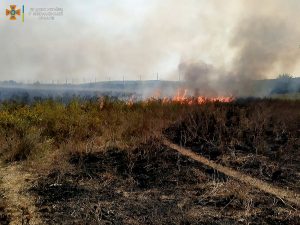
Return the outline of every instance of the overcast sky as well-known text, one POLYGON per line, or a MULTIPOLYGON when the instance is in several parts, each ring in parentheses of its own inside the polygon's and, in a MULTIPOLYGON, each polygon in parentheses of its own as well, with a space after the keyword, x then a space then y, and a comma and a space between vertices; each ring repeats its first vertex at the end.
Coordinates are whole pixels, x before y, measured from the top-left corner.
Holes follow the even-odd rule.
MULTIPOLYGON (((299 76, 300 72, 299 58, 300 46, 299 26, 300 0, 252 0, 158 0, 55 0, 47 1, 41 0, 17 1, 5 0, 0 2, 1 11, 0 18, 0 80, 7 80, 30 81, 37 80, 44 81, 72 79, 76 82, 81 82, 95 79, 100 80, 121 80, 124 75, 126 79, 155 79, 158 72, 160 79, 178 79, 178 65, 183 62, 205 62, 223 70, 230 71, 235 65, 239 51, 233 43, 236 37, 236 28, 241 26, 242 19, 256 17, 261 18, 265 15, 273 15, 275 20, 279 19, 285 23, 281 23, 286 34, 279 34, 275 42, 269 36, 268 45, 268 55, 277 54, 278 43, 280 43, 279 56, 271 61, 272 67, 263 69, 264 77, 274 77, 281 73, 289 73, 299 76), (53 20, 42 20, 29 14, 31 8, 37 9, 42 7, 58 7, 63 8, 63 16, 58 16, 53 20), (21 16, 15 21, 11 21, 5 15, 5 10, 12 2, 20 8, 25 4, 25 22, 21 23, 21 16), (283 63, 277 58, 287 56, 298 58, 292 63, 283 63)), ((255 53, 256 48, 264 48, 265 41, 251 40, 254 44, 251 56, 255 53)), ((268 23, 264 27, 268 31, 268 23)), ((254 23, 260 23, 259 19, 254 23)), ((261 36, 253 36, 254 39, 261 36)))

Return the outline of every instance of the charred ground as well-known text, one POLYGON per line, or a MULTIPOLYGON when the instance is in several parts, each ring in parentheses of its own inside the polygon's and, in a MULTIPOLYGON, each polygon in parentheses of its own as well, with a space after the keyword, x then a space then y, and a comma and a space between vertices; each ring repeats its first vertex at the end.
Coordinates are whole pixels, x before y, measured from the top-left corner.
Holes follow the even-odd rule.
POLYGON ((173 150, 159 144, 149 143, 130 153, 115 149, 102 153, 83 155, 71 155, 70 162, 74 167, 74 172, 63 174, 56 172, 49 174, 45 179, 41 179, 31 191, 41 199, 36 203, 47 224, 95 224, 250 224, 261 224, 265 223, 282 224, 297 224, 298 217, 293 210, 274 197, 241 185, 237 182, 202 165, 188 158, 181 156, 173 150), (291 213, 287 218, 286 213, 291 213))
POLYGON ((253 102, 243 102, 224 105, 214 105, 191 112, 184 120, 179 122, 166 130, 166 135, 175 142, 191 148, 198 153, 203 155, 224 165, 240 170, 280 186, 291 188, 299 192, 300 188, 300 156, 299 152, 300 146, 300 106, 298 102, 282 101, 271 101, 253 102))
POLYGON ((5 211, 6 206, 4 198, 2 193, 0 191, 0 224, 3 225, 1 224, 6 225, 8 225, 10 221, 9 217, 5 211))
MULTIPOLYGON (((190 106, 176 103, 164 105, 158 100, 129 104, 119 101, 105 99, 101 104, 96 101, 74 101, 66 105, 52 101, 37 102, 31 105, 11 103, 2 104, 0 116, 1 128, 1 159, 6 163, 6 167, 17 164, 29 173, 35 174, 36 180, 30 181, 31 187, 28 193, 35 198, 35 205, 38 213, 45 224, 296 224, 299 220, 299 210, 296 206, 276 197, 257 190, 186 157, 164 145, 162 140, 165 136, 175 143, 189 147, 198 153, 218 162, 279 186, 299 192, 299 119, 300 106, 299 101, 269 100, 241 100, 231 103, 212 103, 190 106)), ((6 205, 0 205, 0 220, 9 221, 9 199, 5 199, 6 205)))

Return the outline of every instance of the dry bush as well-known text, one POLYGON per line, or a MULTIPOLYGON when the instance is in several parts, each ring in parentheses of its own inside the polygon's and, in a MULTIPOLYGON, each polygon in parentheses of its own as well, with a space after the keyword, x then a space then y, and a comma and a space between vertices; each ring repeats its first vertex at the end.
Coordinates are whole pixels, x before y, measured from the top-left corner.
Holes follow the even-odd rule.
POLYGON ((175 104, 162 105, 161 101, 138 102, 128 105, 126 102, 105 98, 101 100, 101 104, 97 101, 84 101, 74 100, 66 105, 52 100, 37 102, 31 105, 26 105, 11 103, 2 104, 0 110, 0 142, 1 148, 0 153, 0 157, 10 162, 12 161, 27 160, 39 161, 52 152, 61 151, 67 154, 71 151, 94 152, 112 148, 129 149, 133 149, 144 143, 154 138, 158 138, 162 135, 162 131, 172 122, 180 117, 188 107, 175 104))
POLYGON ((257 154, 264 154, 270 152, 270 148, 275 149, 276 157, 286 157, 285 152, 299 147, 299 140, 297 136, 299 132, 299 123, 295 123, 299 117, 299 101, 280 101, 272 100, 236 102, 232 103, 212 103, 192 106, 176 104, 163 104, 158 100, 153 100, 146 102, 138 102, 129 105, 125 102, 103 98, 100 103, 96 101, 83 101, 75 100, 66 105, 55 101, 44 101, 29 105, 7 104, 0 107, 0 140, 1 150, 0 155, 8 161, 41 158, 55 150, 66 152, 72 151, 93 152, 112 148, 133 149, 155 138, 159 139, 165 134, 178 143, 186 145, 196 145, 209 150, 210 154, 216 157, 225 152, 231 152, 236 150, 249 152, 257 154))
POLYGON ((31 131, 27 131, 29 132, 21 138, 17 138, 15 137, 8 140, 8 144, 9 148, 5 149, 4 150, 2 154, 3 154, 5 161, 9 162, 26 160, 27 159, 32 159, 36 160, 38 159, 48 152, 52 147, 52 145, 51 140, 42 141, 40 136, 38 132, 31 131))

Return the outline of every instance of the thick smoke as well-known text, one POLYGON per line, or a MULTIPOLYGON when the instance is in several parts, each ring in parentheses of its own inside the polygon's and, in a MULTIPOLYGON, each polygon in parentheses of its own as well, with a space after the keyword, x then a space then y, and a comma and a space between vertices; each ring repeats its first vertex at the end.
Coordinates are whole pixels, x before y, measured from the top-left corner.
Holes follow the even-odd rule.
MULTIPOLYGON (((12 79, 25 82, 44 81, 50 82, 55 81, 65 82, 66 79, 78 82, 88 82, 96 80, 122 80, 123 76, 127 79, 139 79, 141 75, 143 79, 155 78, 157 70, 157 66, 164 58, 165 51, 159 42, 160 38, 154 38, 146 28, 147 24, 145 20, 150 20, 149 12, 152 16, 152 4, 148 3, 143 6, 143 2, 135 1, 101 1, 93 0, 88 4, 78 0, 73 1, 67 0, 54 0, 48 3, 37 0, 33 0, 25 4, 25 23, 21 22, 19 17, 16 21, 9 21, 5 16, 0 24, 0 34, 1 38, 0 47, 0 80, 7 80, 12 79), (30 8, 49 7, 57 7, 64 8, 64 15, 52 21, 42 20, 28 15, 30 8)), ((3 7, 8 7, 12 3, 6 0, 3 7)), ((23 1, 16 1, 18 8, 22 5, 23 1)))
POLYGON ((213 77, 215 76, 217 72, 213 66, 205 63, 203 62, 196 62, 198 63, 190 62, 183 62, 179 64, 179 72, 184 74, 185 78, 187 78, 193 82, 187 82, 188 88, 189 90, 193 90, 194 93, 190 93, 196 96, 203 95, 216 95, 214 87, 212 85, 213 81, 213 77))
MULTIPOLYGON (((55 0, 45 3, 38 0, 32 0, 26 4, 26 11, 31 7, 64 7, 64 16, 53 21, 43 21, 27 16, 23 25, 20 21, 9 21, 5 17, 0 24, 0 80, 13 79, 27 81, 45 80, 49 82, 53 80, 83 82, 88 82, 95 79, 100 80, 122 80, 123 76, 127 79, 156 79, 156 73, 159 72, 159 78, 177 80, 179 74, 184 78, 188 86, 196 94, 216 95, 227 94, 239 95, 257 93, 256 87, 250 85, 249 80, 275 77, 281 73, 290 73, 294 75, 300 71, 299 59, 300 55, 300 21, 298 17, 300 10, 300 0, 294 0, 250 0, 230 0, 226 1, 214 0, 167 0, 161 1, 157 0, 149 1, 145 0, 103 1, 92 0, 87 4, 77 0, 55 0)), ((6 7, 12 2, 5 0, 2 7, 6 7)), ((19 5, 24 3, 20 0, 14 2, 19 5)))
MULTIPOLYGON (((197 86, 205 92, 207 88, 211 89, 213 86, 218 93, 226 91, 225 89, 235 95, 254 95, 267 94, 258 89, 253 81, 279 75, 275 73, 288 73, 293 70, 298 64, 300 60, 300 50, 298 47, 300 39, 300 24, 297 15, 300 10, 300 1, 266 1, 262 2, 254 1, 243 1, 241 12, 242 13, 237 19, 237 23, 231 31, 231 37, 229 40, 228 45, 235 54, 229 67, 230 68, 216 69, 212 65, 208 67, 205 63, 201 62, 197 63, 182 62, 179 66, 179 71, 183 71, 187 82, 193 86, 197 86), (210 77, 214 75, 218 72, 218 81, 211 81, 210 77)), ((213 92, 209 89, 209 93, 213 92)))

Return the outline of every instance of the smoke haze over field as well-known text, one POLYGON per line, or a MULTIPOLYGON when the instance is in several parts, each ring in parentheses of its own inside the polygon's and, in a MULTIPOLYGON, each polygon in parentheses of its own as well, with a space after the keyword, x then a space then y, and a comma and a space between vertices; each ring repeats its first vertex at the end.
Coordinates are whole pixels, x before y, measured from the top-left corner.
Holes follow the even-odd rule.
POLYGON ((228 42, 229 49, 234 53, 230 65, 223 67, 217 64, 216 68, 201 62, 189 64, 186 60, 179 65, 179 70, 183 68, 183 72, 186 80, 190 80, 191 85, 205 89, 209 89, 223 94, 229 91, 238 94, 251 94, 255 91, 249 84, 250 79, 264 79, 271 75, 275 75, 281 73, 298 73, 299 69, 300 55, 300 50, 296 44, 300 37, 300 25, 297 19, 297 15, 300 11, 300 1, 277 1, 242 1, 240 10, 244 12, 237 19, 234 23, 228 42), (214 81, 217 76, 218 82, 214 81))
MULTIPOLYGON (((300 11, 300 0, 266 0, 262 1, 234 0, 224 1, 212 0, 167 0, 163 1, 155 0, 150 1, 146 0, 102 1, 91 0, 87 3, 77 0, 55 0, 47 2, 39 0, 24 1, 16 0, 18 6, 25 5, 25 24, 19 21, 10 21, 1 14, 0 33, 1 37, 0 48, 0 80, 6 80, 13 79, 22 81, 35 80, 46 81, 72 79, 76 82, 82 82, 96 79, 105 81, 109 77, 113 80, 121 80, 124 75, 126 79, 155 79, 157 71, 161 79, 177 79, 179 73, 194 86, 196 91, 213 93, 217 91, 231 89, 242 89, 249 79, 257 79, 275 77, 280 73, 290 73, 294 75, 300 75, 300 67, 299 63, 300 55, 300 21, 298 15, 300 11), (46 21, 27 15, 30 8, 61 7, 64 11, 64 15, 52 21, 46 21), (232 81, 238 82, 241 86, 237 87, 231 87, 232 81)), ((1 8, 6 8, 10 5, 11 1, 6 0, 0 4, 1 8)))
POLYGON ((292 73, 299 62, 300 56, 300 49, 298 46, 294 45, 300 37, 300 27, 297 21, 297 16, 300 9, 300 5, 299 1, 284 2, 282 1, 263 1, 268 4, 268 7, 261 7, 261 3, 257 0, 257 4, 251 4, 248 6, 250 11, 258 9, 256 13, 250 13, 245 15, 239 22, 233 32, 233 36, 230 42, 230 46, 236 49, 236 54, 232 64, 231 73, 240 84, 240 90, 251 92, 254 90, 245 90, 250 87, 246 85, 250 79, 265 79, 269 74, 284 73, 288 72, 292 73))

